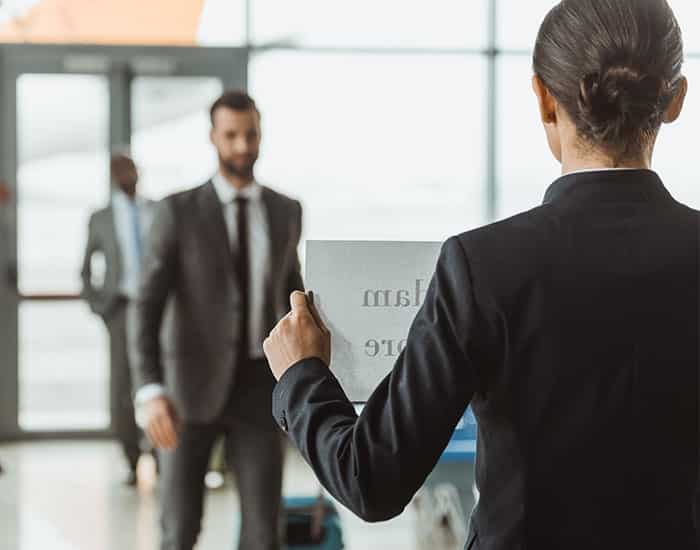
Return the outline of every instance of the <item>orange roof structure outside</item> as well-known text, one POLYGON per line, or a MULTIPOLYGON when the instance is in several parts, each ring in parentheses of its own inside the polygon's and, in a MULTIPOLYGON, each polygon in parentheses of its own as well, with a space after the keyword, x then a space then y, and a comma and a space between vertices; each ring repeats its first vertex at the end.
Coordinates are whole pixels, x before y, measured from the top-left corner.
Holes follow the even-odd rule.
POLYGON ((205 0, 42 0, 23 15, 0 25, 0 42, 115 44, 170 45, 191 46, 196 45, 197 31, 205 0))

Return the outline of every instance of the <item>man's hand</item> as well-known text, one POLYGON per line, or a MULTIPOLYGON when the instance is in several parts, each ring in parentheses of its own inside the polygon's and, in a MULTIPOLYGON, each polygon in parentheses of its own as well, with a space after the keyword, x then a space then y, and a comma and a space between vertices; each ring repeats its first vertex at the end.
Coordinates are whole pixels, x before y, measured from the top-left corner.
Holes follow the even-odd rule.
POLYGON ((308 303, 306 295, 296 290, 290 297, 291 307, 290 313, 282 319, 272 331, 263 344, 264 351, 274 375, 277 380, 292 366, 302 360, 314 357, 321 359, 328 367, 330 363, 331 351, 331 335, 321 319, 314 305, 308 303))
POLYGON ((168 450, 173 450, 177 445, 178 438, 177 433, 177 420, 174 408, 169 399, 165 396, 161 395, 148 401, 143 404, 146 423, 145 431, 150 441, 156 448, 168 450))

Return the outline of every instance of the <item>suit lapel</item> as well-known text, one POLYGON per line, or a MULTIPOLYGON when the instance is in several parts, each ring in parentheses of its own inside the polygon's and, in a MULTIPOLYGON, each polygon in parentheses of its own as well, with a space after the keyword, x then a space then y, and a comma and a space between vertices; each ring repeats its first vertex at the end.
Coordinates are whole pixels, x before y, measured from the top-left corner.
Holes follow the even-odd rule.
POLYGON ((287 221, 284 217, 284 213, 280 211, 279 204, 273 191, 263 186, 262 194, 262 198, 265 208, 269 232, 270 270, 270 274, 278 274, 280 266, 279 263, 282 260, 285 240, 284 239, 285 229, 287 221))
MULTIPOLYGON (((114 210, 114 206, 111 203, 104 211, 105 228, 106 232, 110 239, 109 250, 113 255, 113 259, 117 281, 121 280, 122 272, 122 265, 121 248, 119 242, 119 238, 116 223, 116 218, 114 210)), ((103 251, 106 255, 109 252, 103 251)))
POLYGON ((211 181, 209 181, 202 188, 199 200, 201 222, 204 229, 211 254, 214 263, 222 262, 227 272, 233 277, 235 277, 235 271, 233 267, 235 259, 231 247, 227 227, 224 218, 222 205, 218 197, 211 181))
POLYGON ((283 270, 284 251, 286 244, 285 235, 288 221, 277 197, 273 191, 263 186, 262 198, 265 210, 268 226, 270 259, 269 260, 269 276, 267 282, 265 310, 266 324, 267 328, 271 329, 278 319, 277 310, 279 298, 274 281, 279 281, 283 270))

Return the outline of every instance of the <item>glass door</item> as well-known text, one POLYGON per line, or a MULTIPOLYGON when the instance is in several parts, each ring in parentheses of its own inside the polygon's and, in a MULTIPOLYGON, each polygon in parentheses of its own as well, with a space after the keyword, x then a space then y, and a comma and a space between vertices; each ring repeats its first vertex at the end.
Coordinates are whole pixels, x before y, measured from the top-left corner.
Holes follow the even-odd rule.
MULTIPOLYGON (((111 434, 109 343, 106 328, 79 296, 82 284, 80 277, 90 214, 110 203, 109 159, 112 152, 129 152, 141 170, 141 194, 157 200, 170 193, 200 184, 213 173, 217 162, 209 140, 209 107, 225 87, 246 88, 248 50, 235 48, 138 47, 34 45, 0 45, 0 180, 7 180, 12 196, 12 206, 0 210, 0 222, 9 229, 5 254, 17 263, 17 284, 0 278, 0 438, 88 437, 111 434)), ((105 267, 93 264, 93 276, 98 278, 105 267)))
POLYGON ((81 286, 80 272, 90 214, 107 203, 109 138, 109 81, 104 75, 74 74, 23 74, 16 80, 18 165, 17 170, 17 230, 19 309, 19 427, 23 431, 106 430, 110 422, 108 396, 109 370, 106 334, 101 322, 79 298, 81 286))

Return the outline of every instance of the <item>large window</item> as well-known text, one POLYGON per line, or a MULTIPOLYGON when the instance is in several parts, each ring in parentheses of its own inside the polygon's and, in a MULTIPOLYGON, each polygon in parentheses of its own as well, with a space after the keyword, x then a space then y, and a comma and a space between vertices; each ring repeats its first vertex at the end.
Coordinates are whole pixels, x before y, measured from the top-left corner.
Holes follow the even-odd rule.
POLYGON ((689 59, 686 63, 684 71, 689 81, 689 92, 682 115, 676 123, 663 127, 658 142, 655 158, 655 167, 676 199, 700 210, 700 174, 691 164, 697 153, 697 123, 700 119, 700 56, 689 59))
MULTIPOLYGON (((251 90, 262 109, 265 135, 259 175, 265 182, 300 198, 306 206, 306 238, 438 239, 496 218, 503 218, 539 205, 549 184, 561 173, 548 148, 531 85, 533 47, 540 24, 556 0, 487 0, 423 2, 326 2, 307 0, 290 4, 275 0, 250 0, 250 33, 253 55, 249 70, 251 90)), ((692 83, 700 74, 700 4, 695 0, 669 0, 683 27, 688 58, 685 71, 692 84, 686 111, 679 122, 663 129, 654 165, 678 199, 700 208, 700 189, 687 167, 693 141, 692 121, 699 118, 700 93, 692 83)))
POLYGON ((486 97, 483 87, 472 84, 484 80, 486 64, 480 56, 435 55, 411 56, 332 54, 286 52, 257 55, 250 68, 250 85, 263 113, 263 150, 259 173, 261 180, 304 201, 307 238, 332 239, 395 239, 442 240, 454 233, 484 222, 484 145, 486 97))
POLYGON ((531 85, 532 71, 532 64, 530 55, 511 55, 499 58, 497 77, 497 140, 496 144, 497 158, 496 172, 497 178, 497 202, 496 215, 501 218, 532 208, 541 203, 548 183, 553 181, 560 174, 560 167, 550 152, 546 140, 545 134, 540 122, 536 99, 531 85))
MULTIPOLYGON (((264 112, 265 148, 260 167, 264 181, 299 196, 307 206, 307 237, 442 238, 445 234, 536 206, 559 170, 547 147, 530 84, 532 50, 541 21, 557 0, 333 0, 185 0, 176 4, 162 0, 103 0, 96 8, 81 0, 7 0, 0 3, 0 41, 192 44, 207 46, 248 44, 251 52, 250 85, 264 112), (382 223, 391 210, 392 223, 382 223)), ((215 83, 138 79, 134 84, 134 150, 144 167, 144 186, 156 196, 202 179, 211 169, 211 155, 202 139, 207 130, 205 107, 214 93, 215 83), (198 105, 175 122, 166 117, 155 132, 142 130, 141 123, 172 104, 172 96, 179 94, 178 102, 198 105), (177 143, 196 143, 196 171, 179 162, 177 143), (169 137, 172 165, 150 145, 165 135, 169 137), (162 103, 156 93, 169 93, 168 103, 162 103)), ((685 167, 693 141, 691 121, 697 112, 695 97, 700 97, 693 80, 684 119, 663 131, 655 165, 678 198, 700 207, 700 194, 685 167)), ((688 77, 700 76, 700 3, 696 0, 668 0, 683 27, 688 77)))
POLYGON ((253 0, 251 4, 252 36, 255 43, 285 43, 303 47, 454 48, 484 48, 486 41, 486 11, 489 0, 434 0, 428 1, 404 0, 299 0, 292 2, 285 0, 253 0))

